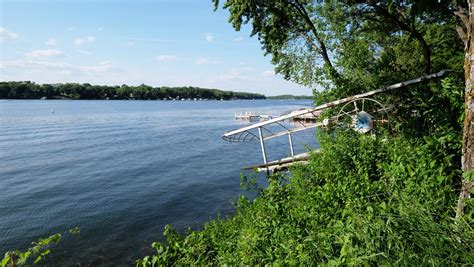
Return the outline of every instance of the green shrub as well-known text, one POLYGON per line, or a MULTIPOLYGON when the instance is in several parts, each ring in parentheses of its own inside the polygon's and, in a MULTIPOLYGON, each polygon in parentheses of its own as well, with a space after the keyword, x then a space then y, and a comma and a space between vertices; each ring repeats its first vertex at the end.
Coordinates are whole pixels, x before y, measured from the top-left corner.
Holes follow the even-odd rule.
POLYGON ((259 196, 253 200, 242 197, 237 202, 235 215, 226 219, 218 218, 207 223, 202 231, 190 231, 184 236, 175 232, 168 226, 165 231, 166 244, 153 243, 156 254, 137 261, 137 266, 164 265, 215 265, 296 264, 384 264, 466 264, 474 262, 472 216, 468 215, 455 222, 453 218, 460 178, 459 155, 451 151, 458 151, 456 138, 440 137, 413 139, 368 136, 347 132, 339 132, 335 134, 320 134, 321 152, 312 154, 308 165, 295 167, 290 178, 277 175, 270 178, 268 187, 262 190, 259 196))

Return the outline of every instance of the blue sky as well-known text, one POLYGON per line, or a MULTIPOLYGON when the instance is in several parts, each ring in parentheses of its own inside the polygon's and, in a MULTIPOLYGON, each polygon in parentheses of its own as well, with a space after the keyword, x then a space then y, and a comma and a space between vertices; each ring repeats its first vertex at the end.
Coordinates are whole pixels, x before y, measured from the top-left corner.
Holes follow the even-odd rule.
POLYGON ((75 82, 96 84, 119 85, 123 84, 138 85, 143 83, 154 86, 196 86, 229 90, 255 92, 271 95, 284 94, 311 95, 311 89, 286 81, 279 75, 275 75, 269 56, 265 57, 256 37, 250 37, 250 28, 246 27, 237 33, 228 22, 228 11, 221 9, 214 13, 211 0, 49 0, 0 0, 1 15, 0 20, 0 81, 29 80, 41 83, 75 82))

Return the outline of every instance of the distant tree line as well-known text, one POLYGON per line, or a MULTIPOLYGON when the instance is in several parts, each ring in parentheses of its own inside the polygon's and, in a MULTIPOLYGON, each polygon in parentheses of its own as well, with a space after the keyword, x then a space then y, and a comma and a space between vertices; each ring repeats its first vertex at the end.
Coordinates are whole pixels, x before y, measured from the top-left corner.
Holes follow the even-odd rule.
POLYGON ((276 96, 269 96, 265 97, 268 99, 279 100, 300 100, 313 99, 313 96, 299 95, 278 95, 276 96))
POLYGON ((252 93, 227 91, 194 87, 153 87, 146 85, 132 86, 124 85, 118 86, 92 85, 87 83, 81 84, 74 83, 56 84, 37 84, 33 82, 26 81, 24 82, 0 82, 0 99, 39 99, 43 98, 50 99, 95 99, 99 100, 104 99, 116 100, 131 99, 143 100, 152 99, 150 100, 191 99, 227 100, 236 99, 265 99, 264 95, 252 93))

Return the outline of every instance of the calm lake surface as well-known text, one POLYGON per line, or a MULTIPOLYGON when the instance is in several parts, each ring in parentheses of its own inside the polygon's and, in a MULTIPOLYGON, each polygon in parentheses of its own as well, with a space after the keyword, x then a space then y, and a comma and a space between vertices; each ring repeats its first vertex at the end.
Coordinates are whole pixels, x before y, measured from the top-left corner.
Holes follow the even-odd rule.
MULTIPOLYGON (((97 265, 133 265, 136 259, 151 251, 150 242, 162 240, 163 227, 168 223, 181 232, 187 227, 198 229, 211 217, 231 215, 234 209, 229 200, 245 193, 240 187, 241 167, 262 162, 259 143, 228 143, 219 138, 226 131, 246 125, 234 119, 234 113, 242 111, 286 111, 312 105, 310 101, 276 101, 266 100, 244 101, 124 101, 0 100, 0 253, 2 257, 7 250, 27 248, 31 241, 56 233, 63 233, 76 226, 80 227, 80 235, 72 237, 67 235, 54 249, 52 266, 97 265)), ((270 160, 289 155, 287 139, 283 137, 268 141, 270 160)), ((305 145, 315 146, 314 132, 309 131, 294 136, 296 153, 305 152, 305 145)))

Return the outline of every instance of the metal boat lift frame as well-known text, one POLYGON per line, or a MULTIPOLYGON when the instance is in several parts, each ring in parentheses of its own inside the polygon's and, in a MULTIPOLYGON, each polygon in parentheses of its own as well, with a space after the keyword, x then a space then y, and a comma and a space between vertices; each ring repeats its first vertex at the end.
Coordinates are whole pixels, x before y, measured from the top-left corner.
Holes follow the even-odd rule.
POLYGON ((292 112, 289 114, 281 116, 238 129, 227 132, 222 135, 223 139, 230 142, 238 142, 259 141, 261 149, 264 164, 255 166, 260 170, 265 169, 268 173, 270 169, 278 169, 278 166, 283 164, 287 165, 299 161, 303 161, 308 158, 306 153, 295 155, 293 145, 292 134, 297 132, 314 128, 325 125, 321 122, 307 125, 303 123, 299 122, 300 126, 291 128, 287 127, 282 124, 286 121, 305 114, 311 113, 317 117, 321 111, 339 105, 345 104, 355 100, 366 98, 372 96, 389 91, 443 76, 450 70, 442 70, 442 71, 410 80, 398 83, 371 91, 364 93, 344 98, 317 106, 313 108, 292 112), (291 157, 275 161, 268 162, 266 150, 265 141, 274 138, 288 134, 288 139, 291 157), (273 133, 268 126, 280 126, 283 130, 273 133))

